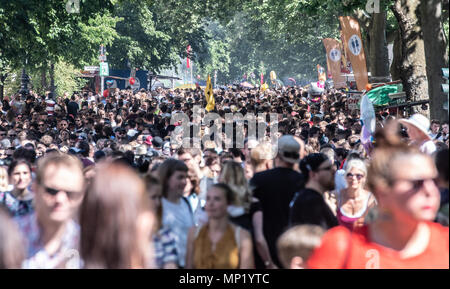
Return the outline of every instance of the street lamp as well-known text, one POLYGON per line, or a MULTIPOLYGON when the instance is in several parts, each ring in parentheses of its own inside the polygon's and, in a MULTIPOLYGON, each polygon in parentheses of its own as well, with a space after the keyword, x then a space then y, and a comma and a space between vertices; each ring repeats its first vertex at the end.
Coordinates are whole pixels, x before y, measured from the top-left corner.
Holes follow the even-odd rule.
POLYGON ((30 80, 28 75, 27 75, 25 71, 25 66, 22 70, 21 81, 21 86, 19 92, 23 97, 24 97, 29 94, 28 83, 29 85, 29 80, 30 80))

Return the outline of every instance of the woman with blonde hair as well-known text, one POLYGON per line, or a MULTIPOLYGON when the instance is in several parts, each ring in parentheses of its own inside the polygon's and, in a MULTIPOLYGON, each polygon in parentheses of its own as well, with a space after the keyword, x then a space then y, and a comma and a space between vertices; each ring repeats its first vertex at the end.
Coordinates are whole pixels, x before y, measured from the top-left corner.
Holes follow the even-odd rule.
POLYGON ((241 164, 233 161, 228 161, 224 163, 218 179, 218 183, 226 183, 231 189, 234 195, 234 202, 228 205, 228 212, 230 216, 230 220, 234 223, 248 230, 251 230, 251 218, 249 213, 250 209, 251 201, 251 193, 248 186, 248 181, 245 176, 245 172, 241 164))
POLYGON ((127 269, 136 268, 153 268, 153 248, 150 240, 154 222, 154 216, 152 212, 144 181, 130 168, 124 165, 116 163, 112 163, 101 166, 89 187, 81 207, 80 216, 80 225, 81 229, 80 240, 80 253, 85 268, 127 269))
POLYGON ((363 160, 359 159, 351 159, 345 163, 344 170, 345 171, 344 176, 347 186, 337 191, 330 193, 330 199, 336 201, 330 205, 335 213, 340 225, 347 227, 350 231, 356 227, 360 227, 364 224, 364 220, 367 214, 376 204, 376 200, 373 194, 366 190, 365 188, 367 176, 367 169, 363 160))

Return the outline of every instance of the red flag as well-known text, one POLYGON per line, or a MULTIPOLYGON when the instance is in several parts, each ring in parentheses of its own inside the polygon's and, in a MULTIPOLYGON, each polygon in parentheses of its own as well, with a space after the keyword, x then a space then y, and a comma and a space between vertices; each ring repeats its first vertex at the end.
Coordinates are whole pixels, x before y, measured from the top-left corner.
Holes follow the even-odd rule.
POLYGON ((189 44, 187 47, 187 55, 188 53, 187 60, 187 68, 190 68, 190 60, 189 55, 191 50, 191 46, 189 44))
POLYGON ((261 73, 261 85, 264 84, 264 80, 263 73, 261 73))

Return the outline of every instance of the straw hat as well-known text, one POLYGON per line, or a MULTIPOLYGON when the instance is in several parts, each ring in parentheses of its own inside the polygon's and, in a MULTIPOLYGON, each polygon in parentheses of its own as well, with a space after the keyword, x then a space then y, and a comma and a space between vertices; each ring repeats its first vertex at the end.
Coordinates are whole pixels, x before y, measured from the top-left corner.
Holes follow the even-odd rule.
POLYGON ((420 130, 428 139, 432 139, 431 138, 428 134, 428 133, 430 126, 430 120, 426 117, 421 114, 416 114, 412 115, 409 119, 400 119, 399 122, 404 125, 407 126, 413 126, 420 130))

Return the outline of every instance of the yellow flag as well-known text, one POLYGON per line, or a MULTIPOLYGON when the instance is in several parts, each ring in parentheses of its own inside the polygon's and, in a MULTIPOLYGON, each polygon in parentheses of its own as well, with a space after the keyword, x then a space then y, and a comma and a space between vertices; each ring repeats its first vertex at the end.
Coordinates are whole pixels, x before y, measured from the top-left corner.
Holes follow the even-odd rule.
POLYGON ((215 107, 215 101, 212 88, 211 79, 209 75, 208 74, 207 84, 205 90, 205 96, 207 103, 206 109, 208 112, 214 109, 215 107))
POLYGON ((267 88, 268 90, 268 86, 267 83, 264 83, 261 87, 261 91, 264 92, 267 88))

